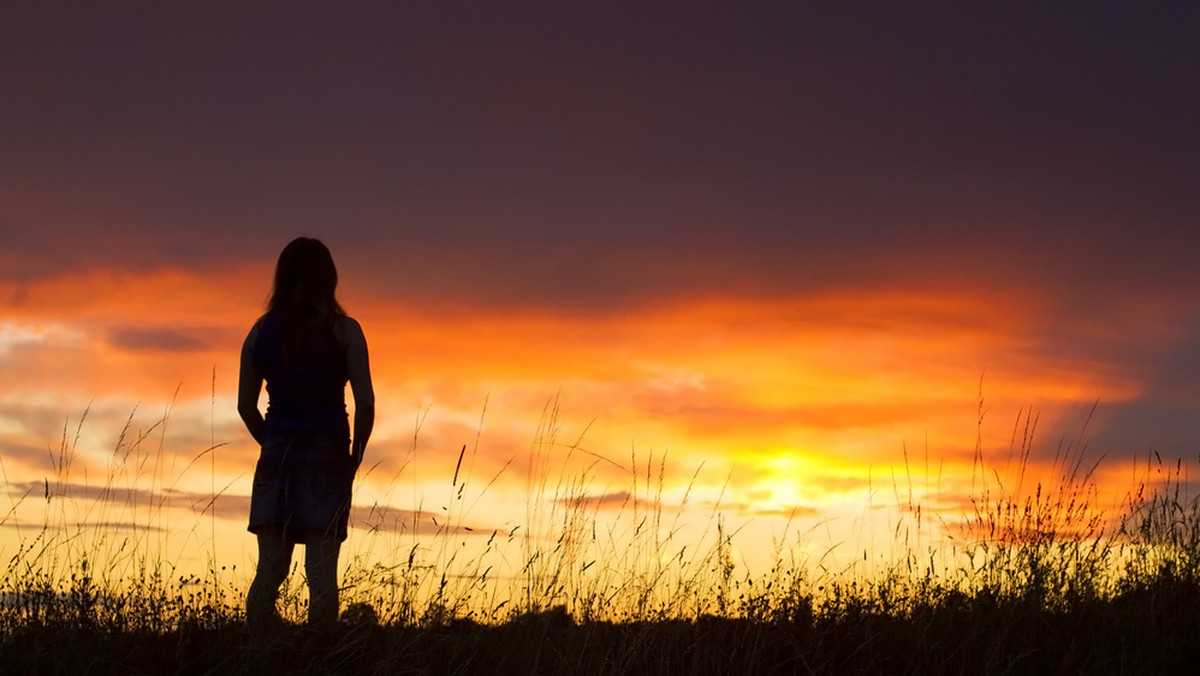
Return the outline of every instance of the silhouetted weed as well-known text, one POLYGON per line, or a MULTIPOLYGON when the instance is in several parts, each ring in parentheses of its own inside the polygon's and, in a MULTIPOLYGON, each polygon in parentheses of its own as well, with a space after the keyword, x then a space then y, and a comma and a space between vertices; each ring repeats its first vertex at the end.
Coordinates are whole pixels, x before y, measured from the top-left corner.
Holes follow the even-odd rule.
MULTIPOLYGON (((682 543, 662 501, 664 462, 630 460, 635 470, 625 507, 630 518, 607 531, 597 527, 596 506, 587 500, 587 476, 556 476, 551 458, 583 451, 554 439, 556 410, 550 406, 533 449, 531 507, 526 532, 493 532, 476 559, 408 544, 394 549, 387 566, 360 555, 344 576, 345 608, 338 626, 322 633, 294 622, 304 615, 300 581, 291 580, 282 597, 283 622, 251 633, 243 624, 244 591, 214 564, 206 575, 178 575, 172 565, 144 554, 144 541, 108 525, 120 487, 112 476, 101 495, 75 512, 50 500, 55 487, 46 482, 47 522, 24 537, 8 557, 0 583, 0 671, 7 673, 422 673, 435 674, 584 673, 593 674, 798 673, 1165 673, 1189 671, 1200 658, 1193 627, 1200 626, 1200 503, 1186 495, 1184 464, 1150 463, 1119 514, 1104 514, 1081 446, 1060 445, 1051 483, 1030 477, 1034 421, 1026 419, 1014 449, 1018 480, 981 482, 962 524, 938 524, 955 538, 916 554, 921 507, 911 500, 896 536, 910 547, 890 565, 869 575, 853 570, 818 573, 784 546, 767 572, 752 576, 733 565, 730 553, 735 534, 714 509, 707 543, 682 543), (522 552, 516 579, 495 576, 488 557, 522 552)), ((58 484, 67 485, 73 445, 66 433, 55 463, 58 484)), ((145 435, 122 435, 117 455, 132 459, 145 435)), ((461 456, 452 483, 459 501, 470 478, 461 456)), ((466 509, 456 504, 447 510, 446 535, 461 523, 466 509)), ((977 470, 987 476, 980 451, 977 470)))

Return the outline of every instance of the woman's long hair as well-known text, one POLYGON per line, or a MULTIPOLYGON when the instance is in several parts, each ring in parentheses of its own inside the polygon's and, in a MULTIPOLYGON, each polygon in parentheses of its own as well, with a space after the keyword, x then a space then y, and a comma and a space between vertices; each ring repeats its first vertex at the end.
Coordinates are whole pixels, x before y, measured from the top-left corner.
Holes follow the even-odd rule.
POLYGON ((333 322, 346 314, 336 298, 338 275, 333 259, 327 247, 320 240, 299 236, 284 247, 277 262, 272 293, 267 304, 267 312, 278 312, 283 314, 283 348, 285 357, 293 359, 310 350, 322 348, 333 322))

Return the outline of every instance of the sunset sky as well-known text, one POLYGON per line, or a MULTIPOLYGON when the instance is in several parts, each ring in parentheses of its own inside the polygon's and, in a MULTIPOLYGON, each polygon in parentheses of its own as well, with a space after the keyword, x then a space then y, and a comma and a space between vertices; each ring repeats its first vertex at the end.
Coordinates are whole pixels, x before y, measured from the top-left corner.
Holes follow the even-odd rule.
POLYGON ((618 505, 634 474, 666 459, 663 501, 713 507, 747 526, 744 550, 764 550, 787 514, 839 541, 854 536, 869 510, 896 503, 906 466, 938 491, 921 495, 931 509, 953 510, 970 496, 977 431, 986 457, 1001 465, 1026 410, 1038 418, 1033 463, 1047 469, 1061 443, 1085 442, 1103 486, 1119 495, 1151 452, 1195 462, 1200 448, 1200 9, 1185 2, 604 2, 7 3, 0 14, 0 451, 8 497, 41 496, 61 445, 86 412, 74 467, 63 488, 81 497, 109 473, 127 420, 134 438, 165 418, 138 447, 156 463, 122 471, 139 479, 189 466, 182 479, 145 480, 146 499, 174 495, 192 508, 220 490, 217 512, 230 547, 253 544, 243 527, 256 448, 234 412, 238 347, 265 303, 276 256, 298 234, 322 238, 340 266, 342 304, 362 323, 370 345, 379 417, 359 502, 434 513, 443 506, 464 444, 474 485, 498 502, 464 518, 484 531, 524 524, 532 448, 550 448, 550 464, 589 473, 588 497, 618 505), (539 426, 556 405, 554 447, 538 447, 539 426))

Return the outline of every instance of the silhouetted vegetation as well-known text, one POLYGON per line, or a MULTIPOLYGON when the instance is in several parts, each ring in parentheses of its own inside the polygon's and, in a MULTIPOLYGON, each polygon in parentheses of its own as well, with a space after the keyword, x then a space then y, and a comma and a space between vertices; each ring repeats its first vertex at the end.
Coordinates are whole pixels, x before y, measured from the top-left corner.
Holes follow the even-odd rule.
MULTIPOLYGON (((871 574, 832 571, 815 575, 784 548, 770 571, 756 576, 740 573, 729 558, 733 536, 715 512, 708 543, 680 543, 661 503, 662 476, 645 469, 631 489, 629 528, 597 535, 595 511, 584 498, 585 482, 552 474, 551 455, 576 452, 576 445, 555 443, 551 410, 530 462, 543 469, 530 501, 545 510, 529 516, 537 538, 497 532, 471 562, 447 552, 394 551, 388 566, 356 560, 343 578, 347 606, 335 631, 318 634, 295 622, 305 614, 298 583, 283 590, 284 624, 251 634, 243 627, 243 590, 214 570, 207 576, 170 577, 170 564, 138 557, 136 539, 118 547, 103 523, 71 528, 49 522, 8 558, 0 586, 0 669, 8 673, 414 673, 446 674, 897 673, 1166 673, 1190 671, 1200 660, 1200 643, 1191 635, 1200 623, 1200 503, 1186 494, 1183 464, 1152 463, 1117 515, 1096 508, 1096 489, 1081 446, 1060 445, 1054 483, 1025 482, 1034 444, 1030 420, 1014 449, 1016 482, 993 481, 980 489, 962 523, 938 525, 955 536, 934 548, 913 546, 888 567, 871 574), (498 550, 520 550, 524 566, 507 580, 498 581, 486 559, 498 550), (92 569, 93 558, 115 553, 123 573, 113 578, 92 569)), ((921 518, 919 504, 900 501, 909 514, 896 530, 900 541, 921 518)))

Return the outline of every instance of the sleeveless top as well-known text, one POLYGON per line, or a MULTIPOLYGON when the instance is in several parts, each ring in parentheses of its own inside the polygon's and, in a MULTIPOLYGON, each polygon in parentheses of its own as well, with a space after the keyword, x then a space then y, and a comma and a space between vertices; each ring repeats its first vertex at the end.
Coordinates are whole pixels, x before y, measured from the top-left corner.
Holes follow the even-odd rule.
POLYGON ((268 401, 264 430, 269 435, 283 435, 301 433, 317 434, 348 443, 350 436, 345 399, 345 387, 349 379, 346 349, 337 339, 331 325, 322 329, 324 336, 309 335, 293 356, 286 354, 284 343, 284 315, 280 312, 270 312, 262 318, 253 351, 256 366, 266 382, 268 401))

